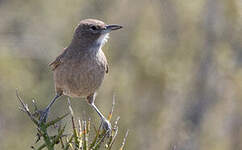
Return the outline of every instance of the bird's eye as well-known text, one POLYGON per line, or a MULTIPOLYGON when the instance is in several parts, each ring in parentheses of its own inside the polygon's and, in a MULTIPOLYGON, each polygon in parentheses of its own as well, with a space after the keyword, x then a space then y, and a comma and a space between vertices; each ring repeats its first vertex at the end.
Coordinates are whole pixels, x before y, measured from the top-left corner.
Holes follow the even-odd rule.
POLYGON ((93 30, 97 30, 97 27, 95 26, 91 26, 92 31, 93 30))

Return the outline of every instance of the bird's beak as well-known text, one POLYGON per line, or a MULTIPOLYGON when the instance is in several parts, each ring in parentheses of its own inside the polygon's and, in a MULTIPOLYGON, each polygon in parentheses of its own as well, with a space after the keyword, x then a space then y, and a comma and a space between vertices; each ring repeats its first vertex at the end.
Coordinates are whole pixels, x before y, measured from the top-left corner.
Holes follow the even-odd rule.
POLYGON ((123 28, 122 26, 114 24, 110 24, 112 25, 106 25, 106 30, 108 31, 117 30, 123 28))

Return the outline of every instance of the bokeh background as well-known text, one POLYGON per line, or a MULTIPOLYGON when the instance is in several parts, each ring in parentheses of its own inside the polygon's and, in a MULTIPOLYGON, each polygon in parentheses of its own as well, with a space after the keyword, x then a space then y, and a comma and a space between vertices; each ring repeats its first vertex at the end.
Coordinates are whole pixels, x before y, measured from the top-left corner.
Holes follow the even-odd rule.
MULTIPOLYGON (((120 144, 127 128, 130 131, 125 148, 131 150, 170 150, 174 148, 178 150, 242 150, 242 144, 242 0, 121 0, 117 1, 105 0, 55 0, 47 1, 17 0, 0 0, 0 150, 27 150, 33 144, 36 130, 27 116, 18 110, 19 104, 15 95, 15 89, 18 89, 26 103, 31 104, 32 98, 36 99, 37 103, 43 108, 48 104, 55 94, 53 83, 52 74, 48 64, 70 43, 74 29, 81 19, 90 18, 96 18, 109 23, 123 24, 124 29, 112 33, 108 43, 103 48, 110 66, 110 71, 98 93, 96 104, 106 115, 111 107, 113 94, 116 94, 116 102, 115 117, 120 116, 120 131, 116 145, 116 149, 120 144)), ((93 122, 99 123, 99 119, 97 115, 84 100, 72 99, 73 110, 82 119, 92 118, 93 122)), ((67 98, 63 96, 52 108, 50 118, 53 118, 68 111, 67 98)))

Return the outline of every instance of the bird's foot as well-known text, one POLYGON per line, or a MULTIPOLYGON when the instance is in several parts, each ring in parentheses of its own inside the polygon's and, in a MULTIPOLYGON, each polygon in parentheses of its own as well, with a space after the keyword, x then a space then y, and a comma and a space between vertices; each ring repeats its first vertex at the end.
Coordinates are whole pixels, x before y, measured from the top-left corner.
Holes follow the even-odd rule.
POLYGON ((41 111, 40 112, 39 125, 43 123, 46 123, 49 111, 49 110, 47 107, 45 110, 41 111))
POLYGON ((106 118, 102 119, 102 125, 103 129, 107 131, 108 135, 110 135, 112 131, 112 127, 110 122, 106 119, 104 119, 106 118))

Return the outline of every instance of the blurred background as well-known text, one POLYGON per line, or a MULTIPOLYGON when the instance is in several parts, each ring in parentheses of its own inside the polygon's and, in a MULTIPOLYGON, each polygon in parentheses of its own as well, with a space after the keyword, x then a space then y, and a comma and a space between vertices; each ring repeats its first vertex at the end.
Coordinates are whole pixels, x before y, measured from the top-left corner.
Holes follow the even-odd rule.
MULTIPOLYGON (((51 69, 47 66, 71 41, 74 29, 81 19, 92 18, 100 19, 107 23, 121 24, 125 27, 121 30, 112 33, 108 43, 103 48, 109 63, 110 71, 98 93, 96 103, 100 110, 106 114, 110 111, 113 94, 116 94, 116 106, 113 117, 121 116, 118 140, 115 146, 119 148, 126 129, 130 130, 125 148, 129 150, 170 150, 174 147, 178 150, 242 150, 242 32, 242 0, 234 0, 128 0, 111 1, 105 0, 54 0, 50 1, 12 0, 0 0, 0 120, 0 150, 10 150, 14 149, 23 150, 29 149, 34 140, 36 130, 29 118, 18 110, 19 103, 16 98, 15 89, 17 88, 26 103, 30 104, 34 98, 43 109, 55 95, 51 69)), ((90 118, 95 122, 99 123, 99 117, 84 100, 72 99, 73 111, 82 119, 90 118)), ((62 97, 52 108, 49 118, 54 118, 68 111, 67 102, 67 97, 62 97)))

